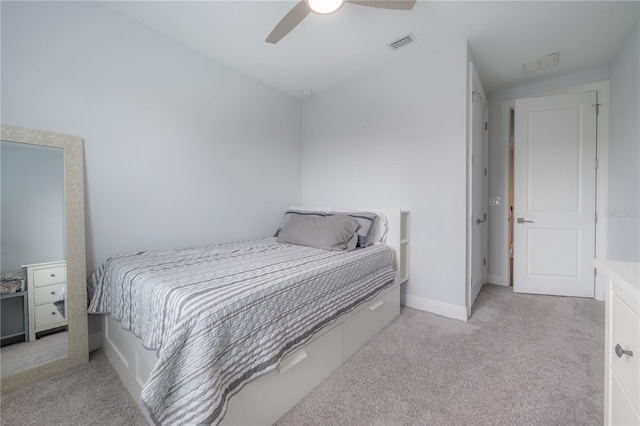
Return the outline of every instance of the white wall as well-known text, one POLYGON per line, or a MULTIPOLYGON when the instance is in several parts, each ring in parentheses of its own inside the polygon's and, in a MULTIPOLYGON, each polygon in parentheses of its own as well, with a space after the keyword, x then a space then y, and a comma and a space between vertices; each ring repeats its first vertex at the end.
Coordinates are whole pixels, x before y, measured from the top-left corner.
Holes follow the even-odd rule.
POLYGON ((611 112, 609 154, 609 201, 608 209, 605 213, 608 217, 608 256, 609 260, 633 261, 640 262, 640 93, 640 20, 626 39, 610 67, 611 112))
POLYGON ((579 72, 524 85, 488 94, 489 104, 489 153, 488 166, 489 187, 488 191, 489 197, 501 197, 501 206, 490 206, 488 210, 489 232, 489 246, 488 267, 489 283, 507 285, 507 277, 501 277, 500 261, 503 238, 501 232, 503 228, 503 222, 508 219, 503 218, 502 212, 504 203, 508 203, 508 192, 503 193, 502 183, 504 178, 502 174, 501 108, 503 102, 523 98, 537 96, 586 84, 609 79, 609 67, 603 67, 579 72))
POLYGON ((465 319, 466 151, 467 43, 460 43, 408 63, 370 75, 307 100, 303 103, 302 200, 305 205, 323 205, 369 207, 398 207, 410 210, 410 278, 403 291, 407 305, 465 319))
POLYGON ((189 49, 96 3, 81 2, 2 2, 2 124, 79 136, 85 139, 87 250, 88 273, 92 272, 109 257, 120 252, 185 246, 272 235, 285 208, 301 202, 300 167, 301 114, 299 100, 189 49))

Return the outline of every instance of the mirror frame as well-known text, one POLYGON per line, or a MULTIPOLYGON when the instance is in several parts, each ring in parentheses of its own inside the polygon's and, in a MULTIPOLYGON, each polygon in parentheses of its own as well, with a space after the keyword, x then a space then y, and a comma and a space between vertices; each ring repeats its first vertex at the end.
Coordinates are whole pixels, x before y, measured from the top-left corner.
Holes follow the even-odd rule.
POLYGON ((82 138, 7 126, 0 126, 0 140, 27 144, 62 148, 64 153, 64 167, 66 219, 67 300, 69 348, 68 356, 9 376, 1 378, 1 392, 5 393, 62 372, 88 363, 88 331, 85 246, 84 178, 84 142, 82 138))

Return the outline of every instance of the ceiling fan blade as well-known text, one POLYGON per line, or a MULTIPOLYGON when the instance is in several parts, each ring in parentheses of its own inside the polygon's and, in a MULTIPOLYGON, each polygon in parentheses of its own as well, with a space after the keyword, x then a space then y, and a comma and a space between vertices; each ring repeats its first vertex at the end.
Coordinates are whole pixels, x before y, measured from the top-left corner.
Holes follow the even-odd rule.
POLYGON ((414 6, 417 0, 345 0, 347 2, 363 6, 379 8, 387 9, 402 10, 411 10, 414 6))
POLYGON ((266 39, 265 42, 273 44, 277 43, 299 24, 311 11, 306 1, 302 0, 294 6, 282 19, 271 32, 266 39))

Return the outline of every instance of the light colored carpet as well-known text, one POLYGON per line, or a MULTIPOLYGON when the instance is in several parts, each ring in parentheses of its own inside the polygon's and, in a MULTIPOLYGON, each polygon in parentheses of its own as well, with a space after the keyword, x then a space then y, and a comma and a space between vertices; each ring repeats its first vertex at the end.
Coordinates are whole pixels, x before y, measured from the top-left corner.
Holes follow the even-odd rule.
POLYGON ((589 299, 514 294, 509 288, 485 284, 474 306, 471 320, 465 323, 406 308, 402 310, 401 315, 279 421, 278 425, 518 425, 601 425, 603 421, 604 347, 604 303, 589 299))
POLYGON ((68 356, 68 332, 64 331, 42 337, 32 342, 27 342, 17 343, 0 348, 0 373, 2 376, 9 375, 68 356))
POLYGON ((141 426, 148 425, 144 417, 106 358, 101 350, 91 352, 88 365, 30 385, 0 397, 0 424, 15 426, 63 425, 72 426, 88 425, 103 426, 141 426))
MULTIPOLYGON (((603 422, 604 345, 604 303, 588 299, 583 299, 513 294, 510 288, 486 285, 478 297, 471 320, 466 323, 403 307, 400 316, 280 420, 277 425, 599 425, 603 422)), ((3 396, 0 421, 8 425, 64 424, 69 425, 145 425, 145 419, 100 350, 92 353, 89 365, 3 396)))

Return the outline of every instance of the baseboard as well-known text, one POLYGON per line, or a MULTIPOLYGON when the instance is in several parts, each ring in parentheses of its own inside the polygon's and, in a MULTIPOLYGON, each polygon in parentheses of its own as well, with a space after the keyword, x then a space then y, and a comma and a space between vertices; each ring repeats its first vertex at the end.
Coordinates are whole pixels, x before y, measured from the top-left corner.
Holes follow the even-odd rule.
POLYGON ((420 310, 458 320, 465 321, 468 319, 466 307, 456 306, 436 301, 415 296, 407 295, 403 293, 401 296, 401 304, 408 307, 420 310))
POLYGON ((507 285, 505 284, 504 284, 501 276, 499 275, 492 274, 488 274, 487 277, 487 282, 490 284, 505 286, 507 285))
POLYGON ((88 338, 88 342, 89 352, 91 352, 101 348, 102 346, 102 333, 100 331, 89 334, 88 338))

